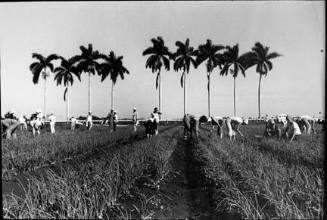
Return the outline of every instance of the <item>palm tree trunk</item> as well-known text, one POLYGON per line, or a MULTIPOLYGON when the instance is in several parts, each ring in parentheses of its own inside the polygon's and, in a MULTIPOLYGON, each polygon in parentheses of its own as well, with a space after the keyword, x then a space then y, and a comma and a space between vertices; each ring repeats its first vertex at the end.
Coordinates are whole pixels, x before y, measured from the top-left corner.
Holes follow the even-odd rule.
POLYGON ((88 84, 88 97, 89 95, 88 99, 89 97, 88 102, 89 100, 88 105, 88 112, 91 112, 91 74, 92 73, 88 72, 89 79, 88 84))
POLYGON ((184 83, 184 116, 186 113, 186 75, 185 70, 183 74, 184 74, 184 80, 183 85, 184 83))
POLYGON ((114 84, 112 80, 111 94, 111 109, 114 109, 114 84))
POLYGON ((262 76, 260 73, 259 79, 258 94, 258 117, 260 118, 261 117, 260 100, 261 92, 260 94, 261 86, 261 80, 262 76))
POLYGON ((209 119, 211 115, 210 112, 211 114, 210 109, 210 73, 208 73, 208 115, 209 119))
MULTIPOLYGON (((159 112, 162 112, 162 107, 161 109, 162 105, 162 96, 161 98, 162 92, 162 87, 161 78, 160 69, 158 75, 159 73, 159 112)), ((161 119, 161 115, 159 113, 159 119, 161 119)))
POLYGON ((67 86, 66 101, 66 113, 67 123, 69 120, 69 93, 68 84, 67 86))
POLYGON ((236 93, 235 95, 236 91, 236 84, 235 86, 236 81, 236 77, 234 77, 234 116, 236 116, 236 93))
POLYGON ((46 73, 46 69, 45 67, 44 74, 45 74, 44 79, 44 117, 46 117, 46 109, 47 111, 46 106, 46 77, 47 79, 46 73))

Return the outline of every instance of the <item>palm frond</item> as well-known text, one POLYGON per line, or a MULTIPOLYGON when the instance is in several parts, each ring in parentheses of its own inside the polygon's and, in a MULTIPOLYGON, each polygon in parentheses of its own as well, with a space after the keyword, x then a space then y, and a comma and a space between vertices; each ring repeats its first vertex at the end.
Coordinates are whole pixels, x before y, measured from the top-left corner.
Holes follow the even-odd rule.
POLYGON ((276 53, 278 52, 273 52, 267 55, 267 57, 268 61, 269 59, 273 59, 281 56, 283 55, 276 53))
POLYGON ((45 61, 45 57, 44 57, 40 54, 36 53, 32 53, 32 58, 36 58, 37 59, 41 62, 44 62, 45 61))

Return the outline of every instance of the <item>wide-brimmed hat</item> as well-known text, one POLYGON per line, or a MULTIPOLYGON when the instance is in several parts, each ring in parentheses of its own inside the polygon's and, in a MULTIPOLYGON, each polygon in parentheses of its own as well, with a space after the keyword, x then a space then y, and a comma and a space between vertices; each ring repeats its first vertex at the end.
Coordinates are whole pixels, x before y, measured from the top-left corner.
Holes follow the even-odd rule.
POLYGON ((16 112, 14 110, 10 110, 9 112, 10 114, 14 114, 16 112))

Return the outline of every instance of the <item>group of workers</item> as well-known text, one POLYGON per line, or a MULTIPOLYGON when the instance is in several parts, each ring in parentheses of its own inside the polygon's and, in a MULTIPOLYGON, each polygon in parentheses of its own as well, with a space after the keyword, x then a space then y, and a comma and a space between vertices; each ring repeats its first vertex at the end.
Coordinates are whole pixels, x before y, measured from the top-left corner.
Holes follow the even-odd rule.
MULTIPOLYGON (((298 135, 304 134, 317 133, 314 127, 315 123, 315 119, 309 115, 305 115, 300 117, 293 117, 287 116, 284 121, 277 118, 266 118, 265 122, 266 124, 263 136, 270 137, 277 137, 279 140, 284 137, 292 142, 298 135)), ((40 129, 44 126, 45 120, 49 121, 51 133, 55 133, 55 128, 56 118, 53 113, 49 114, 47 118, 41 116, 41 110, 36 110, 28 120, 25 116, 20 116, 18 119, 12 109, 1 119, 2 131, 2 135, 7 138, 16 137, 15 131, 20 127, 21 130, 26 129, 28 124, 32 129, 33 137, 36 133, 40 135, 40 129)), ((210 117, 208 121, 211 121, 211 125, 217 128, 217 134, 222 140, 223 136, 223 126, 225 125, 227 129, 227 135, 231 141, 236 139, 236 134, 239 134, 244 139, 244 134, 240 131, 240 125, 249 123, 246 119, 238 117, 210 117)), ((200 119, 194 115, 190 114, 185 114, 183 118, 184 132, 184 138, 187 139, 188 137, 197 138, 198 136, 200 119)), ((149 138, 158 134, 158 126, 161 113, 156 106, 148 119, 143 124, 145 127, 146 136, 149 138)), ((116 131, 118 122, 118 117, 117 112, 113 108, 101 124, 109 124, 110 133, 116 131)), ((137 108, 133 108, 132 118, 133 130, 135 133, 139 124, 137 108)), ((85 121, 86 128, 90 131, 93 126, 92 114, 89 111, 85 121)), ((75 130, 76 124, 83 124, 74 117, 70 117, 71 130, 75 130)))
POLYGON ((16 132, 19 127, 22 130, 27 130, 28 126, 29 125, 32 129, 33 136, 35 136, 35 134, 40 134, 40 130, 44 125, 46 120, 48 120, 50 125, 50 131, 51 133, 55 133, 55 128, 56 118, 53 113, 50 113, 47 118, 41 116, 41 111, 37 110, 33 113, 29 119, 25 116, 16 117, 15 112, 11 110, 5 114, 4 118, 1 118, 2 136, 2 137, 6 137, 8 139, 12 138, 10 137, 16 138, 16 132))
POLYGON ((281 121, 276 119, 271 118, 266 121, 266 127, 264 135, 267 136, 275 136, 280 140, 283 136, 291 141, 295 138, 303 133, 303 134, 307 134, 316 133, 315 126, 315 119, 309 115, 305 115, 300 117, 295 117, 293 118, 289 116, 286 117, 285 121, 281 121))
MULTIPOLYGON (((33 113, 29 119, 25 116, 20 116, 18 119, 15 115, 15 112, 12 110, 5 114, 4 118, 1 118, 2 136, 8 139, 12 137, 16 138, 16 131, 19 127, 23 130, 27 130, 29 125, 32 129, 33 137, 36 134, 40 135, 40 129, 42 129, 44 125, 46 120, 49 121, 50 127, 50 132, 55 134, 55 128, 56 118, 53 113, 49 114, 47 118, 41 116, 41 111, 37 110, 33 113)), ((159 116, 161 114, 156 106, 150 116, 149 120, 144 123, 146 130, 147 137, 158 134, 158 130, 159 116)), ((108 124, 110 132, 116 131, 118 122, 118 117, 117 112, 113 109, 111 109, 107 116, 103 121, 102 124, 108 124)), ((134 108, 132 115, 133 129, 135 133, 139 124, 138 115, 136 108, 134 108)), ((85 121, 85 125, 89 131, 93 126, 92 112, 88 112, 88 114, 85 121)), ((84 125, 74 117, 70 117, 70 129, 75 130, 77 124, 84 125)))
MULTIPOLYGON (((263 136, 270 137, 276 136, 279 140, 283 137, 291 142, 298 136, 302 134, 306 134, 317 133, 314 127, 315 123, 315 119, 312 117, 307 115, 303 115, 305 116, 291 118, 291 116, 287 116, 284 120, 279 120, 276 118, 266 119, 266 125, 265 130, 263 136)), ((240 130, 240 125, 249 123, 246 119, 238 117, 228 117, 224 118, 220 117, 211 117, 209 121, 211 121, 212 126, 217 126, 217 134, 222 140, 223 136, 223 126, 225 123, 227 130, 227 135, 231 141, 235 140, 237 134, 244 138, 243 134, 240 130)), ((190 114, 186 114, 183 119, 184 129, 184 138, 186 139, 189 137, 198 138, 199 124, 199 118, 195 116, 190 114)))

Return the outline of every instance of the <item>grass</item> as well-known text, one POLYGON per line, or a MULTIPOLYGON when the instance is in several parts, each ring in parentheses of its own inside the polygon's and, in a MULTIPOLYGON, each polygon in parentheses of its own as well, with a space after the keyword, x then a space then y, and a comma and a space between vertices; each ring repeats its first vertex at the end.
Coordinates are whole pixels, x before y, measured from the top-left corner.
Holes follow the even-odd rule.
MULTIPOLYGON (((2 178, 7 179, 11 179, 10 173, 20 173, 33 170, 41 166, 48 165, 52 163, 82 154, 86 155, 90 154, 94 151, 103 148, 108 148, 111 144, 122 143, 128 141, 133 141, 144 136, 144 128, 142 127, 138 129, 137 133, 133 133, 130 127, 120 128, 115 133, 109 133, 108 127, 95 127, 90 131, 84 130, 80 131, 60 130, 55 134, 45 133, 32 139, 29 133, 24 133, 16 139, 7 140, 3 140, 2 145, 2 178)), ((172 126, 168 124, 161 129, 166 129, 172 126)))
MULTIPOLYGON (((89 160, 77 166, 67 166, 56 172, 52 171, 47 171, 45 177, 31 177, 29 185, 26 189, 26 198, 20 198, 14 195, 3 197, 3 205, 4 217, 19 218, 127 218, 131 217, 131 212, 119 204, 118 200, 125 196, 130 195, 129 191, 135 184, 141 178, 149 179, 148 183, 155 185, 167 174, 167 166, 168 160, 175 147, 175 140, 171 138, 172 132, 176 131, 176 128, 164 132, 151 140, 141 140, 121 146, 119 150, 113 153, 109 152, 104 153, 98 158, 89 160)), ((134 203, 135 210, 134 215, 138 213, 140 218, 148 215, 142 206, 136 206, 134 203)))
POLYGON ((241 127, 247 139, 230 142, 227 138, 219 139, 216 134, 205 129, 200 130, 199 143, 189 141, 183 142, 182 126, 160 126, 159 135, 151 139, 144 139, 144 130, 139 130, 138 134, 132 134, 131 129, 123 128, 110 135, 107 130, 99 127, 90 132, 86 131, 60 131, 55 135, 45 134, 33 139, 27 137, 3 142, 3 172, 13 167, 21 172, 51 161, 58 161, 65 157, 73 157, 71 161, 44 168, 45 174, 34 174, 30 177, 28 186, 25 185, 25 198, 14 195, 3 195, 3 217, 10 218, 81 218, 148 219, 155 215, 156 210, 162 209, 157 195, 160 191, 160 184, 170 174, 171 156, 176 149, 183 147, 187 153, 185 157, 176 159, 191 161, 185 169, 192 169, 190 180, 197 180, 190 184, 207 190, 216 212, 223 216, 231 216, 252 219, 274 218, 289 219, 315 219, 324 217, 323 202, 324 191, 323 187, 324 177, 323 165, 324 133, 300 136, 296 141, 291 143, 273 138, 255 139, 254 135, 262 133, 263 125, 252 125, 241 127))
POLYGON ((322 218, 323 214, 323 173, 322 169, 323 155, 323 137, 321 134, 301 137, 296 141, 291 143, 283 142, 279 142, 273 139, 265 139, 260 142, 253 139, 249 139, 245 142, 239 141, 232 143, 226 139, 221 140, 206 131, 202 131, 200 137, 201 142, 198 147, 205 149, 208 162, 205 169, 214 171, 208 172, 208 176, 216 182, 217 188, 215 196, 217 203, 217 209, 232 212, 240 213, 244 218, 257 219, 278 217, 279 218, 322 218))

